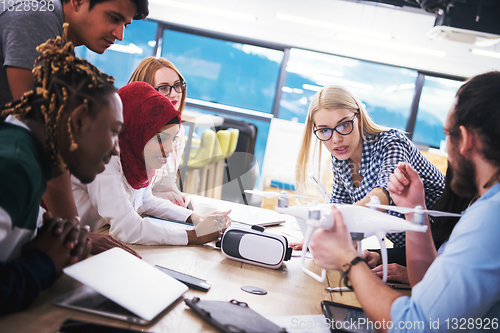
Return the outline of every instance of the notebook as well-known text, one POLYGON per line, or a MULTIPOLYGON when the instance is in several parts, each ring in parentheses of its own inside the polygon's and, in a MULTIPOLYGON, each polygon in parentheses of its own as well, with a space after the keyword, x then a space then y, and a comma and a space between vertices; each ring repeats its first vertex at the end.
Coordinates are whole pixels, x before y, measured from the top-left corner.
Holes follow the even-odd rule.
POLYGON ((232 219, 233 223, 240 223, 249 225, 272 226, 281 224, 286 221, 284 216, 273 210, 265 209, 249 205, 244 205, 217 199, 192 195, 193 206, 194 206, 196 212, 196 203, 204 203, 212 205, 216 207, 218 211, 225 211, 230 209, 229 217, 232 219))
MULTIPOLYGON (((111 315, 107 316, 140 324, 146 324, 152 320, 161 312, 180 297, 188 290, 187 286, 155 268, 151 265, 120 248, 113 248, 78 263, 63 269, 64 273, 85 285, 79 290, 64 295, 54 301, 58 305, 77 308, 86 312, 85 308, 72 306, 75 302, 75 295, 94 297, 94 301, 86 304, 95 305, 93 311, 86 311, 104 315, 110 311, 96 311, 98 298, 95 292, 108 299, 130 312, 125 312, 121 319, 111 315), (138 316, 143 320, 134 320, 130 313, 138 316)), ((81 300, 77 304, 83 304, 81 300)), ((92 310, 92 306, 88 307, 92 310)))
POLYGON ((244 224, 250 225, 271 226, 282 224, 286 221, 284 216, 272 210, 264 209, 257 207, 247 206, 240 210, 233 210, 229 215, 234 222, 238 222, 244 224))

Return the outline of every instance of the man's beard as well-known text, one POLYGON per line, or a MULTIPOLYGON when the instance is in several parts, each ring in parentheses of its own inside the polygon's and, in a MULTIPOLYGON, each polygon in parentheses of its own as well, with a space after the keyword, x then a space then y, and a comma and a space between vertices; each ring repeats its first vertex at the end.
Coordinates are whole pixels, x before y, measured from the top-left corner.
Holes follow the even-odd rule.
POLYGON ((476 181, 476 168, 473 162, 466 158, 461 155, 460 153, 456 152, 455 157, 455 162, 453 166, 453 178, 451 183, 451 187, 454 193, 462 197, 471 197, 475 196, 478 192, 476 181))

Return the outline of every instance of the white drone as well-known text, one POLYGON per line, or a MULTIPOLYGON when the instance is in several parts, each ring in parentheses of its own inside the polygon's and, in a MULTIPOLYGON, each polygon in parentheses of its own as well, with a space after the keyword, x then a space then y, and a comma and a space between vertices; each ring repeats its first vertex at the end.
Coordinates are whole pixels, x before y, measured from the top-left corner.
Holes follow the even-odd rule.
MULTIPOLYGON (((332 228, 334 224, 334 220, 330 206, 334 205, 342 212, 345 223, 354 241, 357 241, 375 235, 378 239, 380 245, 383 268, 383 281, 387 282, 387 250, 385 242, 386 233, 409 231, 425 232, 427 227, 424 223, 424 213, 433 216, 455 216, 460 217, 460 214, 442 212, 422 209, 419 205, 415 209, 393 206, 381 205, 377 197, 373 196, 370 203, 367 204, 370 208, 360 206, 344 204, 319 204, 315 203, 305 206, 289 206, 286 197, 287 193, 265 192, 256 193, 257 194, 279 196, 283 199, 278 201, 278 206, 274 208, 277 212, 291 215, 295 217, 304 235, 303 249, 301 258, 302 262, 302 270, 307 274, 318 281, 323 282, 326 277, 326 270, 323 269, 321 276, 314 273, 305 267, 306 250, 308 249, 313 233, 319 228, 327 230, 332 228), (377 208, 398 212, 403 214, 414 213, 412 222, 378 211, 377 208)), ((361 251, 360 245, 358 248, 361 251)))

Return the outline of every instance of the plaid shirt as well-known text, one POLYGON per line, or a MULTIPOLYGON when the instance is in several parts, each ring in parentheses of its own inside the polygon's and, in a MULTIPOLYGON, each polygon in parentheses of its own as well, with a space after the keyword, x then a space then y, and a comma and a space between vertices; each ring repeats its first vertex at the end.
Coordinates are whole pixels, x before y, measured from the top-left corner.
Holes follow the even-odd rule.
MULTIPOLYGON (((444 175, 429 161, 422 155, 418 149, 406 136, 402 131, 392 129, 373 136, 366 136, 370 141, 363 141, 362 159, 359 174, 363 179, 358 187, 354 186, 348 160, 339 160, 332 155, 333 175, 333 182, 331 203, 341 203, 352 204, 361 200, 374 188, 382 188, 388 193, 387 185, 389 181, 389 176, 393 173, 399 162, 408 162, 418 173, 424 183, 426 207, 432 207, 442 194, 445 182, 444 175)), ((387 238, 393 242, 395 247, 405 247, 405 232, 388 234, 387 238)), ((404 218, 404 215, 388 210, 388 214, 404 218)), ((394 205, 393 200, 389 197, 390 204, 394 205)))

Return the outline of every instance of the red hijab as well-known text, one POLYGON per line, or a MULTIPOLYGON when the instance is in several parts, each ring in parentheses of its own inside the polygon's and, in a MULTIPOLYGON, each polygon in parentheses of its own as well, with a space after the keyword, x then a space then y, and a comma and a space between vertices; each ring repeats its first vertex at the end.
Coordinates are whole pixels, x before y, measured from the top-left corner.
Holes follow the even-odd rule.
POLYGON ((123 111, 124 125, 119 137, 120 157, 124 174, 129 184, 135 189, 143 188, 149 185, 148 174, 143 154, 144 148, 148 141, 154 137, 162 128, 174 118, 177 117, 180 124, 180 113, 175 109, 167 98, 159 93, 150 84, 143 82, 132 82, 119 89, 118 93, 121 98, 123 105, 123 111))

